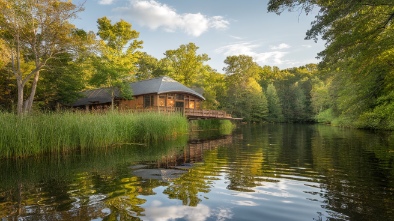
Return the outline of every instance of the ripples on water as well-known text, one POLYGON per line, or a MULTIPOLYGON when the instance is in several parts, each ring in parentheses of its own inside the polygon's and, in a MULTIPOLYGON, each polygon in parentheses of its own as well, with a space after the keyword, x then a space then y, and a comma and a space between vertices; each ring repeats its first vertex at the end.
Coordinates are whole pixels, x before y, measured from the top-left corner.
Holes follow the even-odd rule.
POLYGON ((0 217, 4 220, 197 220, 339 220, 394 220, 394 137, 392 133, 372 132, 313 125, 245 125, 232 136, 209 141, 195 140, 186 145, 186 140, 176 141, 149 147, 141 146, 126 146, 98 152, 76 153, 65 156, 50 156, 39 159, 28 159, 0 162, 0 217))

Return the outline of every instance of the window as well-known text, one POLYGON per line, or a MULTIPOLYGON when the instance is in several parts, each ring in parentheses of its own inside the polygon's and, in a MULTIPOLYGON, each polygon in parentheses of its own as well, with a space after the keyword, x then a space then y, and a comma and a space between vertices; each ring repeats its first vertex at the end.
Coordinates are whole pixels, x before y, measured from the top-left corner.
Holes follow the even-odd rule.
POLYGON ((150 107, 154 106, 154 96, 152 95, 144 95, 144 108, 150 107))
POLYGON ((176 94, 176 100, 184 100, 184 95, 182 94, 176 94))
POLYGON ((196 109, 200 109, 200 102, 198 101, 196 101, 196 109))
POLYGON ((167 106, 169 107, 173 107, 174 105, 174 100, 172 96, 168 96, 168 100, 167 103, 168 101, 167 106))
POLYGON ((189 100, 189 107, 190 109, 194 109, 195 105, 194 106, 195 102, 191 100, 190 102, 189 100))
POLYGON ((164 95, 160 95, 159 98, 159 106, 163 107, 166 106, 166 96, 164 95))

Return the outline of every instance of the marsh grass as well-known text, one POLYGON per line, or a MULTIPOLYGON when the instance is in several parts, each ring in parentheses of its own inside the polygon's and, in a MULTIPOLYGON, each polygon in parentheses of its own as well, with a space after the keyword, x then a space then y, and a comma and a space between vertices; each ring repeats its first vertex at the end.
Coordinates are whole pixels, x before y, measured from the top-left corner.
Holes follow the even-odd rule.
POLYGON ((221 135, 229 135, 232 133, 236 126, 230 120, 212 119, 207 119, 205 120, 199 120, 191 121, 191 128, 195 130, 200 130, 204 131, 213 130, 218 130, 221 135))
POLYGON ((184 134, 188 132, 188 123, 186 119, 179 115, 164 115, 156 113, 138 113, 110 112, 103 114, 79 112, 75 113, 71 112, 66 112, 62 113, 41 113, 30 116, 26 116, 22 118, 10 113, 0 113, 0 157, 22 157, 46 153, 60 153, 78 149, 82 150, 94 148, 101 148, 128 143, 141 143, 158 142, 162 140, 171 139, 180 134, 184 134))

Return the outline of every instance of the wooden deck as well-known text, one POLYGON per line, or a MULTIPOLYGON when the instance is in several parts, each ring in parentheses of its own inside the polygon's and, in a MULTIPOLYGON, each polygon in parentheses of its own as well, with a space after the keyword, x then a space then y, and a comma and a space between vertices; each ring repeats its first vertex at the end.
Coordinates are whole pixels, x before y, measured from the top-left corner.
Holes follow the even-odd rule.
POLYGON ((203 119, 217 118, 218 119, 233 119, 231 115, 226 113, 226 111, 214 110, 202 110, 185 108, 173 107, 152 107, 148 108, 145 108, 133 109, 129 111, 136 112, 149 112, 170 113, 179 113, 185 116, 190 120, 203 119))

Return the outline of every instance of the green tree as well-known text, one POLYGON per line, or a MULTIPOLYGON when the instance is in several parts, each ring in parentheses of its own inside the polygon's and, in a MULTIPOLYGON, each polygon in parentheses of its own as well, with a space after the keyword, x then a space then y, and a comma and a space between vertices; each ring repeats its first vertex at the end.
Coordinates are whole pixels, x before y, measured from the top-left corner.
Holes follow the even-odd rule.
POLYGON ((42 80, 42 86, 37 89, 37 93, 36 102, 42 109, 53 109, 57 108, 61 104, 69 104, 73 102, 80 97, 80 92, 84 87, 84 81, 82 73, 83 73, 83 66, 78 62, 73 62, 73 57, 69 54, 64 54, 63 56, 49 62, 48 65, 52 67, 47 69, 43 70, 41 74, 42 80))
POLYGON ((203 103, 203 108, 206 109, 218 109, 220 106, 220 100, 224 95, 225 97, 226 90, 225 75, 219 73, 215 70, 210 67, 211 66, 206 65, 205 67, 205 71, 203 73, 203 78, 200 85, 203 90, 203 95, 206 99, 203 103))
POLYGON ((161 70, 167 70, 163 73, 166 73, 175 80, 189 87, 195 86, 198 82, 202 80, 202 76, 201 73, 204 72, 205 67, 204 62, 206 62, 210 59, 207 54, 197 54, 198 47, 193 43, 190 43, 186 45, 181 45, 178 49, 172 50, 168 50, 164 53, 165 57, 163 62, 164 66, 161 70))
POLYGON ((77 16, 75 15, 82 10, 82 6, 76 6, 69 1, 53 0, 0 0, 0 38, 3 40, 10 51, 10 59, 11 63, 7 68, 15 76, 18 93, 17 102, 17 113, 20 115, 31 111, 40 75, 40 71, 46 68, 49 60, 56 58, 63 53, 72 50, 75 45, 72 32, 75 27, 67 21, 77 16), (27 85, 29 85, 29 95, 25 90, 27 85), (27 99, 24 98, 27 94, 27 99))
POLYGON ((224 62, 228 65, 222 70, 226 71, 227 96, 222 101, 224 109, 232 113, 234 116, 243 118, 246 121, 253 121, 255 122, 264 120, 267 116, 268 112, 268 106, 266 97, 261 86, 257 83, 259 82, 262 69, 256 62, 254 62, 252 57, 244 55, 237 56, 228 56, 224 62))
POLYGON ((280 14, 286 9, 293 10, 303 10, 307 13, 311 12, 315 7, 319 9, 319 13, 306 34, 306 39, 316 40, 320 37, 327 42, 326 49, 318 54, 321 59, 320 68, 332 74, 333 80, 332 89, 337 100, 332 104, 332 111, 341 119, 346 119, 345 125, 375 128, 376 125, 388 125, 389 120, 392 116, 391 108, 394 108, 394 103, 386 99, 394 89, 394 71, 393 67, 394 59, 394 40, 392 36, 394 32, 394 5, 391 0, 361 1, 356 0, 318 1, 310 0, 302 1, 270 0, 268 6, 268 10, 280 14), (374 119, 373 122, 368 123, 369 119, 374 119), (386 100, 384 105, 380 100, 386 100))
POLYGON ((224 62, 227 66, 223 68, 223 69, 227 75, 236 75, 241 81, 242 82, 246 82, 248 78, 252 78, 256 80, 260 80, 260 77, 262 72, 262 68, 255 62, 254 62, 252 57, 245 55, 240 55, 236 56, 227 56, 224 62))
POLYGON ((266 95, 267 93, 268 112, 268 120, 273 121, 283 121, 282 107, 281 106, 280 100, 275 87, 273 83, 272 83, 268 85, 266 95))
POLYGON ((268 113, 268 106, 266 97, 261 87, 254 78, 248 78, 244 84, 238 84, 238 80, 237 76, 233 75, 234 76, 226 76, 226 88, 228 88, 226 96, 222 102, 223 108, 233 115, 233 116, 243 118, 244 121, 253 122, 258 122, 262 121, 267 117, 268 113))
POLYGON ((290 121, 312 121, 314 117, 311 104, 311 100, 312 80, 318 73, 316 65, 311 64, 299 67, 287 69, 282 71, 282 79, 275 81, 275 86, 282 105, 282 112, 285 120, 290 121))
POLYGON ((126 85, 129 81, 133 80, 135 72, 135 65, 138 60, 138 55, 136 52, 137 49, 142 48, 142 41, 138 41, 139 32, 133 30, 130 24, 122 20, 112 25, 108 18, 104 17, 98 19, 98 31, 97 35, 101 38, 98 43, 99 56, 93 58, 93 65, 96 70, 92 77, 91 82, 94 85, 101 87, 108 87, 111 98, 111 108, 114 109, 115 90, 120 90, 123 98, 130 99, 132 98, 131 88, 126 85))
POLYGON ((138 54, 138 60, 136 63, 137 68, 135 76, 137 81, 144 80, 160 76, 161 75, 156 75, 160 73, 158 70, 159 68, 159 63, 158 59, 150 55, 145 52, 137 52, 138 54))

